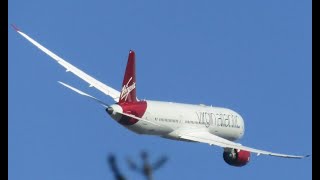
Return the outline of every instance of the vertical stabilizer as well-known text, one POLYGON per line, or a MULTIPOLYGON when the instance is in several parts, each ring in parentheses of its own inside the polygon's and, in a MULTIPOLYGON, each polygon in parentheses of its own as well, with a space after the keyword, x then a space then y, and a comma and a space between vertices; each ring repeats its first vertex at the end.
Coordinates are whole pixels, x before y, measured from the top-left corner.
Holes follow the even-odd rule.
POLYGON ((129 52, 128 60, 127 64, 123 81, 122 85, 122 89, 119 100, 119 103, 130 102, 135 102, 137 101, 136 94, 136 83, 135 64, 135 52, 131 50, 129 52))

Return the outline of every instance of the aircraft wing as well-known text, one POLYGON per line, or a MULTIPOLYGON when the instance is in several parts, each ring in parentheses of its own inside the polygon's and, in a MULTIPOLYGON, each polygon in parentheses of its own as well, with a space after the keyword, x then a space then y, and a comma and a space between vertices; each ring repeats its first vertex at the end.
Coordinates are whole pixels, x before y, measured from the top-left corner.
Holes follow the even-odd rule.
POLYGON ((213 145, 225 148, 229 148, 247 151, 254 153, 258 155, 262 154, 267 155, 280 157, 287 158, 302 158, 307 157, 310 155, 304 156, 291 155, 275 153, 256 149, 254 148, 247 147, 242 145, 217 136, 205 131, 201 131, 191 132, 184 131, 179 133, 180 138, 197 142, 206 143, 210 145, 213 145))
POLYGON ((114 99, 114 101, 118 102, 120 96, 120 92, 106 85, 89 75, 84 72, 66 61, 52 52, 24 33, 19 29, 16 26, 12 25, 15 30, 22 36, 32 43, 34 45, 58 62, 59 64, 65 68, 66 68, 66 72, 71 72, 88 83, 89 83, 90 87, 94 87, 100 91, 114 99))

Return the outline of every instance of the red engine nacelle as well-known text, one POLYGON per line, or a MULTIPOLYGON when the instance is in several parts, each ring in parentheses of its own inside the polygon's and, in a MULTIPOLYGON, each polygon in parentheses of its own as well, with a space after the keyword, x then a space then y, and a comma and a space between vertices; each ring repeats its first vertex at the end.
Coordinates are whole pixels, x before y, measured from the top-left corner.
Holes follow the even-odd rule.
POLYGON ((223 156, 225 162, 232 166, 235 166, 240 167, 245 165, 249 162, 250 158, 250 153, 249 151, 239 150, 239 151, 235 149, 229 149, 224 151, 223 156))

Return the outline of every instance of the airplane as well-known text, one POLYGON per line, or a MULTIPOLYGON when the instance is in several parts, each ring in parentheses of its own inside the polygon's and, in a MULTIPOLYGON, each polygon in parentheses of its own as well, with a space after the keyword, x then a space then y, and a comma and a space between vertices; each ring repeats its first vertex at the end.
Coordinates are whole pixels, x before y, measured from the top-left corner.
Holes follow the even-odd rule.
POLYGON ((217 146, 223 148, 223 158, 226 163, 232 166, 240 167, 246 165, 250 160, 251 153, 274 156, 279 157, 300 159, 311 156, 309 155, 301 156, 275 153, 244 146, 239 143, 233 142, 243 137, 245 130, 245 126, 243 118, 236 112, 230 109, 219 107, 208 106, 201 104, 199 105, 157 101, 145 100, 141 100, 137 98, 136 93, 135 53, 132 49, 129 52, 128 59, 122 84, 122 89, 119 91, 99 81, 71 64, 52 52, 24 33, 14 25, 11 26, 22 36, 65 68, 66 72, 70 72, 87 82, 90 86, 97 89, 106 95, 112 98, 115 103, 110 105, 88 94, 65 83, 57 81, 62 85, 81 95, 89 98, 101 104, 109 115, 118 123, 124 127, 138 134, 152 135, 173 140, 205 143, 211 146, 217 146))

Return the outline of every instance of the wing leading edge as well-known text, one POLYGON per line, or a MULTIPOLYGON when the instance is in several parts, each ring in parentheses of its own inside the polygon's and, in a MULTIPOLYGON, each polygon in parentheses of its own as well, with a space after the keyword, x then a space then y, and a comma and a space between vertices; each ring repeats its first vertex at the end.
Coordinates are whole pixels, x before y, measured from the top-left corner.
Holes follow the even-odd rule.
POLYGON ((214 145, 225 148, 229 148, 247 151, 254 153, 258 155, 262 154, 267 155, 280 157, 287 158, 294 158, 298 159, 307 157, 310 155, 303 156, 291 155, 275 153, 256 149, 244 146, 240 144, 236 143, 212 134, 208 132, 203 132, 198 131, 200 132, 187 132, 181 133, 180 131, 180 138, 187 140, 195 141, 197 142, 206 143, 210 145, 214 145))
POLYGON ((109 96, 116 102, 118 102, 120 96, 120 92, 106 85, 89 75, 84 72, 66 61, 49 50, 30 37, 24 33, 19 29, 16 26, 12 25, 15 30, 22 36, 45 53, 51 57, 55 60, 62 66, 66 68, 66 72, 71 72, 88 83, 89 83, 90 87, 94 87, 105 94, 109 96))

